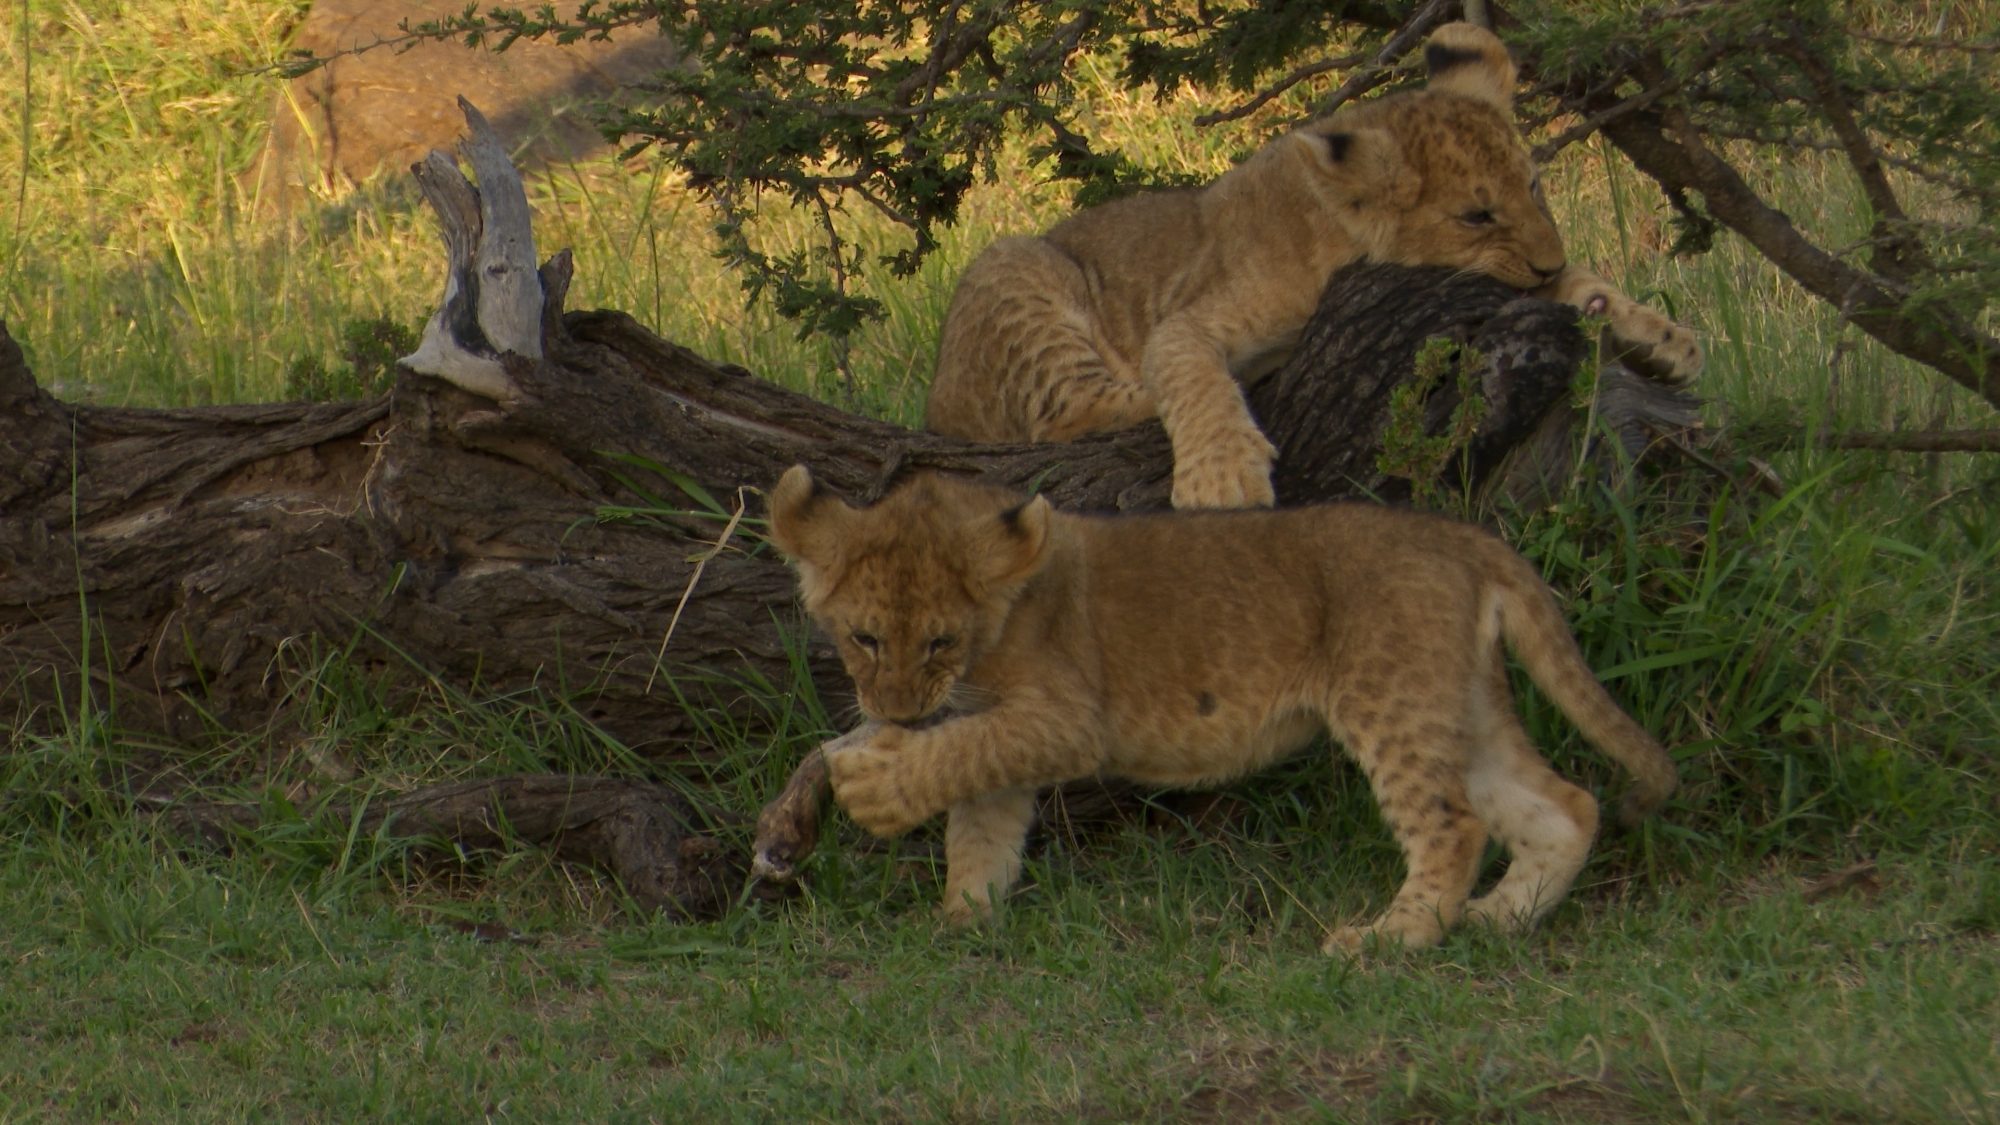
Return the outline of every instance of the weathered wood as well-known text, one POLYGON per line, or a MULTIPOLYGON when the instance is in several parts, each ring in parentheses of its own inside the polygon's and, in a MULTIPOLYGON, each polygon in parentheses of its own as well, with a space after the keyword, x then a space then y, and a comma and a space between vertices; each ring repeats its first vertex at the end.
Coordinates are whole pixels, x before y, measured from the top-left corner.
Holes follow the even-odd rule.
POLYGON ((751 871, 758 879, 775 882, 788 882, 796 876, 799 866, 817 846, 822 819, 831 795, 831 783, 823 747, 815 747, 802 759, 779 794, 764 807, 758 818, 752 848, 751 871))
MULTIPOLYGON (((553 775, 528 775, 443 784, 359 805, 330 804, 313 813, 367 837, 384 836, 415 840, 418 851, 446 857, 525 844, 545 847, 561 860, 595 865, 614 875, 638 908, 689 918, 715 917, 723 913, 743 885, 748 866, 743 856, 732 856, 713 839, 689 832, 690 811, 685 801, 666 787, 639 780, 553 775)), ((267 811, 255 805, 185 800, 159 808, 156 818, 171 834, 225 848, 264 821, 267 811)))
POLYGON ((529 212, 522 183, 499 138, 482 115, 462 97, 457 101, 467 120, 468 135, 462 148, 481 184, 476 190, 447 155, 434 151, 410 170, 439 218, 446 245, 446 286, 439 308, 427 322, 417 351, 402 361, 410 370, 438 376, 470 392, 506 403, 516 395, 500 357, 511 354, 531 362, 543 357, 545 291, 537 267, 529 212))

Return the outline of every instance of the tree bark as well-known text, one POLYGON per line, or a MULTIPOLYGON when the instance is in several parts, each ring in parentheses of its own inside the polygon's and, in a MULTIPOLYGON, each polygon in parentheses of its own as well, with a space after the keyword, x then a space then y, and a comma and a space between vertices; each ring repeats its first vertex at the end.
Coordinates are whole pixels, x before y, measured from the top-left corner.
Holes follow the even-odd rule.
MULTIPOLYGON (((234 732, 293 734, 313 671, 336 656, 394 694, 444 690, 468 699, 540 693, 645 755, 701 755, 710 713, 758 727, 793 709, 786 698, 814 688, 831 701, 849 695, 831 651, 806 635, 787 570, 757 536, 755 489, 801 461, 833 488, 863 500, 912 467, 970 474, 1045 493, 1068 509, 1131 510, 1166 506, 1170 450, 1157 424, 1064 445, 977 445, 857 417, 688 353, 617 312, 562 313, 567 255, 536 271, 525 205, 503 155, 480 149, 475 128, 476 191, 437 153, 417 173, 444 219, 451 264, 444 303, 409 368, 386 397, 362 402, 139 410, 61 404, 36 386, 15 343, 0 338, 0 715, 47 727, 87 710, 112 713, 119 728, 191 744, 234 732), (659 508, 640 519, 601 518, 617 508, 659 508)), ((1376 467, 1397 388, 1422 341, 1440 334, 1477 349, 1488 414, 1449 476, 1480 488, 1521 487, 1520 453, 1559 434, 1584 344, 1566 307, 1526 299, 1483 277, 1358 265, 1336 276, 1291 363, 1251 391, 1252 404, 1279 451, 1275 484, 1283 504, 1408 490, 1376 467)), ((1693 420, 1689 400, 1657 397, 1633 416, 1632 436, 1693 420)), ((1457 395, 1449 383, 1424 401, 1426 424, 1440 426, 1457 395)), ((1607 380, 1649 386, 1612 370, 1607 380)))

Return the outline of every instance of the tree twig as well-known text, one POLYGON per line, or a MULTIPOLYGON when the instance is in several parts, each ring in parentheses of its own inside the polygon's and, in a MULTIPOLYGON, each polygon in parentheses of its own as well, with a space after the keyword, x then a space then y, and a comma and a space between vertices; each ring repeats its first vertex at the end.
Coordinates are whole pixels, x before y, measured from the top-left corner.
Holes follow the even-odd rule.
POLYGON ((1895 48, 1921 50, 1954 51, 1981 54, 2000 52, 2000 40, 1965 40, 1945 38, 1909 37, 1895 37, 1852 30, 1849 35, 1856 40, 1895 48))
POLYGON ((1322 59, 1299 67, 1245 101, 1231 108, 1197 116, 1192 123, 1198 127, 1205 127, 1246 117, 1302 81, 1332 71, 1351 69, 1367 61, 1367 55, 1351 54, 1335 58, 1322 59))
POLYGON ((1409 53, 1421 39, 1443 21, 1452 4, 1452 0, 1431 0, 1382 45, 1371 64, 1363 68, 1313 110, 1313 117, 1324 117, 1347 102, 1387 82, 1394 71, 1396 62, 1409 53))
MULTIPOLYGON (((1665 96, 1677 92, 1686 85, 1685 75, 1672 75, 1657 83, 1649 83, 1637 93, 1590 114, 1558 135, 1535 147, 1532 155, 1537 164, 1545 164, 1565 148, 1596 133, 1607 123, 1650 106, 1665 96)), ((1699 74, 1723 56, 1723 48, 1714 47, 1685 73, 1699 74)))

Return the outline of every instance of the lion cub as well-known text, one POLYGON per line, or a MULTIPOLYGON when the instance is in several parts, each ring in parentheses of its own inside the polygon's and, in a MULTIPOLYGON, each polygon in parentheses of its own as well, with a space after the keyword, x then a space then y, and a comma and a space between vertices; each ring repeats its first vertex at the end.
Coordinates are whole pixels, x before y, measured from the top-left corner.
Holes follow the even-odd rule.
POLYGON ((1634 774, 1620 817, 1637 821, 1675 789, 1676 767, 1662 748, 1611 700, 1582 659, 1549 590, 1532 567, 1491 534, 1450 520, 1356 503, 1285 510, 1086 516, 1055 512, 1047 501, 935 475, 919 476, 863 510, 820 490, 803 465, 787 471, 769 496, 769 538, 794 564, 806 609, 835 640, 870 723, 826 748, 836 799, 864 829, 889 837, 947 812, 945 916, 960 923, 983 916, 1016 879, 1038 788, 1103 774, 1161 786, 1211 786, 1277 761, 1329 729, 1364 770, 1408 863, 1407 880, 1379 919, 1332 933, 1325 948, 1357 952, 1371 933, 1412 947, 1430 945, 1464 916, 1515 929, 1532 925, 1564 896, 1584 862, 1599 820, 1593 796, 1552 772, 1516 719, 1501 648, 1503 638, 1539 685, 1598 747, 1634 774), (1489 834, 1511 850, 1511 866, 1489 894, 1467 902, 1489 834))
POLYGON ((1694 335, 1569 261, 1541 194, 1537 172, 1513 122, 1514 65, 1500 40, 1481 28, 1458 22, 1436 30, 1427 47, 1428 86, 1342 109, 1273 141, 1203 189, 1143 193, 1081 211, 1038 237, 1000 239, 971 262, 958 284, 943 327, 925 424, 937 432, 979 441, 1066 441, 1159 417, 1173 443, 1175 508, 1270 505, 1272 448, 1251 417, 1238 384, 1275 368, 1293 348, 1334 271, 1358 260, 1465 268, 1607 318, 1612 340, 1637 368, 1677 383, 1697 375, 1703 360, 1694 335))

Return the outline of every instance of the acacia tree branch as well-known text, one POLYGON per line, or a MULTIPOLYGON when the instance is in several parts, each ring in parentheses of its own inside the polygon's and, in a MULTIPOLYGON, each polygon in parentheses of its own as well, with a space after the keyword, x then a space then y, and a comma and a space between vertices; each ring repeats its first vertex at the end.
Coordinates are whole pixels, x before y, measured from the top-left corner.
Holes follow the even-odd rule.
MULTIPOLYGON (((1654 104, 1663 97, 1681 90, 1687 81, 1683 75, 1669 75, 1659 81, 1646 83, 1639 92, 1591 113, 1556 136, 1534 148, 1533 155, 1538 164, 1546 163, 1565 148, 1601 130, 1606 123, 1654 104)), ((1718 46, 1710 49, 1688 72, 1699 73, 1722 57, 1724 50, 1718 46)), ((1616 76, 1598 84, 1599 91, 1608 91, 1616 87, 1616 76)))
POLYGON ((1006 22, 1009 7, 995 8, 962 27, 955 24, 960 5, 954 5, 947 14, 947 23, 941 27, 922 65, 900 82, 891 95, 891 104, 906 106, 928 106, 933 102, 942 77, 954 71, 976 52, 987 44, 996 30, 1006 22))
MULTIPOLYGON (((1671 194, 1699 191, 1710 214, 1749 241, 1762 254, 1809 291, 1842 309, 1847 319, 1897 353, 1926 364, 2000 408, 2000 342, 1947 309, 1933 304, 1908 308, 1893 279, 1850 266, 1807 239, 1783 213, 1770 206, 1730 164, 1710 149, 1684 109, 1670 105, 1621 115, 1606 121, 1602 131, 1636 166, 1671 194)), ((1663 80, 1664 69, 1655 58, 1639 69, 1649 84, 1663 80)), ((1601 95, 1585 112, 1609 108, 1609 100, 1601 95)))
MULTIPOLYGON (((1807 149, 1827 153, 1844 152, 1840 141, 1812 135, 1766 131, 1749 128, 1734 128, 1709 125, 1704 128, 1710 137, 1788 150, 1807 149)), ((1876 150, 1876 158, 1882 164, 1969 198, 1984 199, 1992 197, 1998 185, 1980 183, 1948 173, 1920 161, 1876 150)), ((1925 222, 1934 229, 1952 229, 1954 225, 1932 219, 1925 222)))
POLYGON ((1360 54, 1350 54, 1334 58, 1326 58, 1300 66, 1282 78, 1261 90, 1243 102, 1228 109, 1200 115, 1193 119, 1194 126, 1204 127, 1236 120, 1248 116, 1300 82, 1327 72, 1351 69, 1367 61, 1367 56, 1360 54))
POLYGON ((1879 154, 1856 119, 1838 83, 1822 59, 1811 50, 1795 21, 1781 49, 1798 64, 1813 89, 1815 106, 1825 118, 1855 174, 1874 215, 1869 263, 1877 272, 1907 286, 1918 271, 1930 272, 1936 269, 1910 230, 1908 218, 1887 178, 1879 154))

